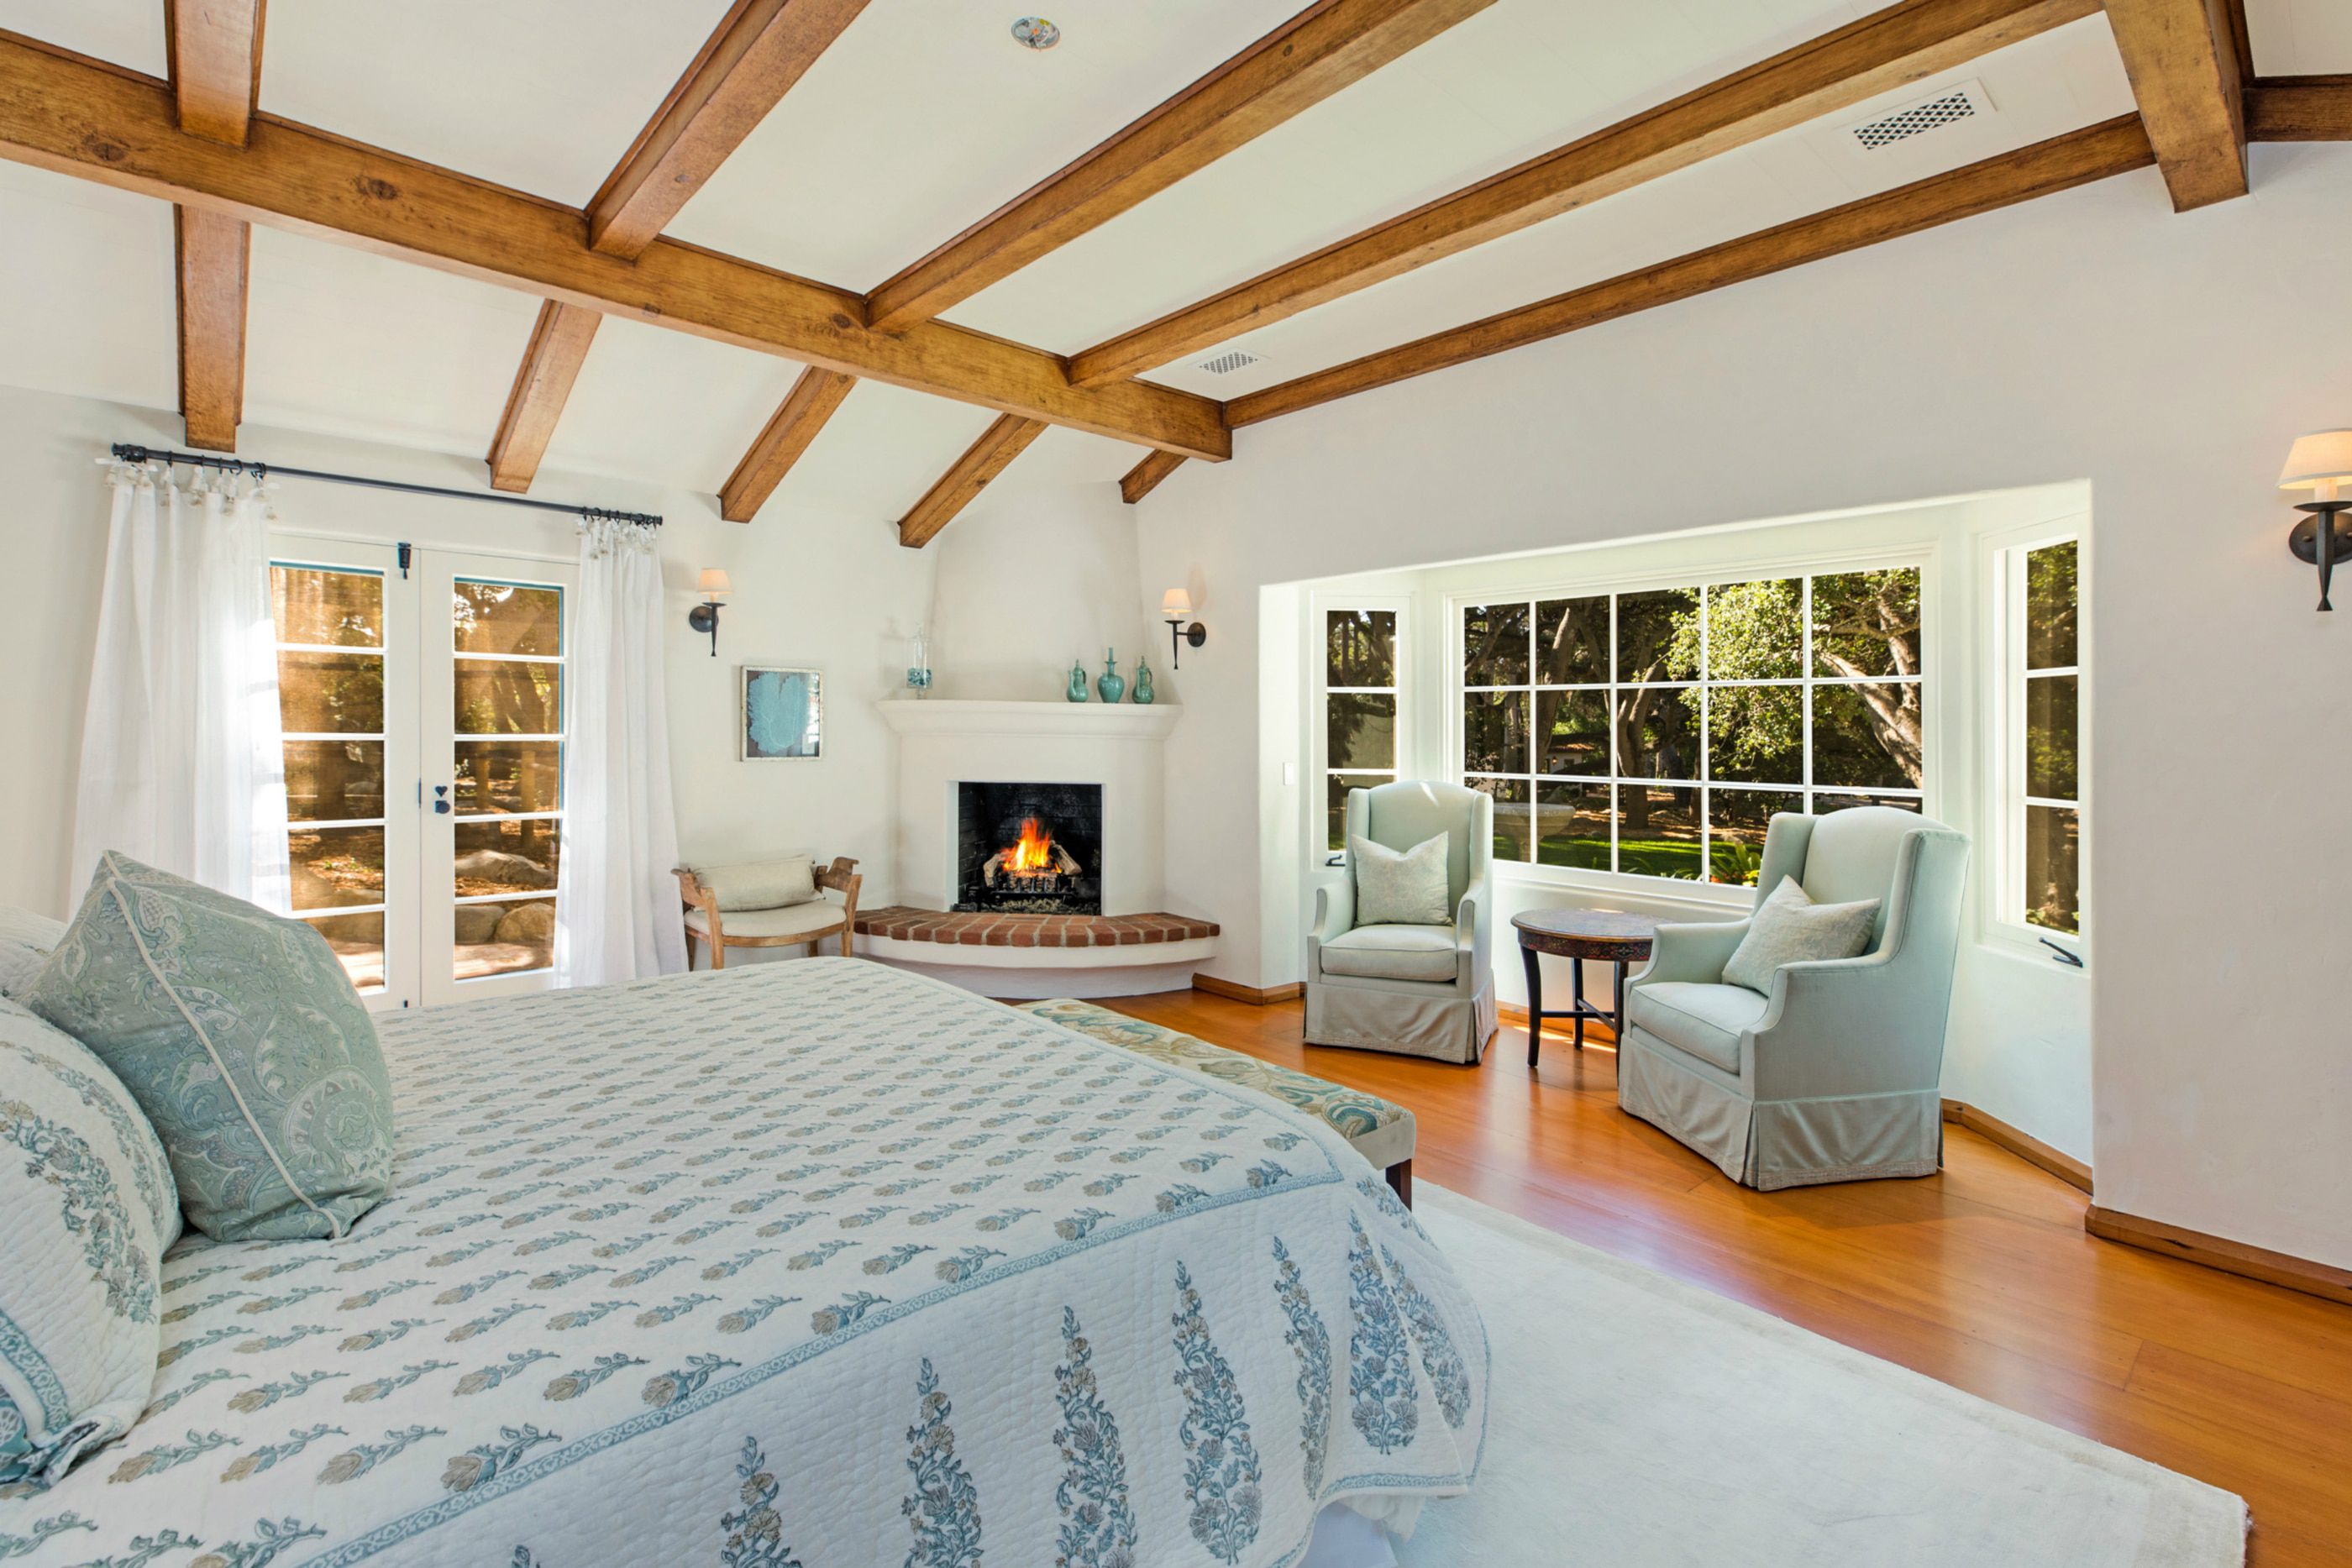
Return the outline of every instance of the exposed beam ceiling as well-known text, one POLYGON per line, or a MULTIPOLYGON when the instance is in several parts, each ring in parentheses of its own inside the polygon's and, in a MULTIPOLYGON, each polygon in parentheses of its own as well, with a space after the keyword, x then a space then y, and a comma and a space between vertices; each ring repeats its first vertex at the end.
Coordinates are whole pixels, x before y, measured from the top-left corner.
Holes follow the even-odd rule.
POLYGON ((872 290, 866 319, 877 330, 899 331, 929 319, 1140 203, 1493 4, 1495 0, 1322 0, 1060 171, 872 290))
POLYGON ((2226 0, 2106 0, 2106 12, 2145 126, 2178 211, 2187 211, 2249 193, 2242 73, 2226 0))
POLYGON ((901 545, 918 549, 931 540, 1047 428, 1038 421, 1006 415, 996 420, 898 523, 901 545))
POLYGON ((2255 141, 2352 141, 2352 76, 2258 78, 2247 90, 2245 112, 2249 136, 2255 141))
POLYGON ((241 152, 179 132, 165 83, 0 33, 0 157, 347 244, 572 304, 1032 419, 1216 461, 1231 455, 1231 439, 1215 401, 1136 382, 1096 390, 1072 387, 1056 356, 936 322, 899 334, 875 333, 859 324, 864 302, 854 294, 673 241, 657 240, 633 264, 586 248, 583 214, 267 115, 256 117, 249 148, 241 152))
POLYGON ((491 487, 504 492, 528 491, 603 317, 594 310, 550 300, 543 302, 487 458, 491 487))
POLYGON ((1240 427, 1560 335, 1649 308, 2149 165, 2156 156, 2137 116, 2127 115, 1888 192, 1249 394, 1226 405, 1230 424, 1240 427))
POLYGON ((728 521, 749 523, 856 384, 854 376, 812 368, 804 371, 720 489, 720 516, 728 521))
POLYGON ((1119 483, 1123 502, 1131 506, 1138 503, 1186 460, 1180 455, 1155 451, 1148 455, 1122 477, 1119 483))
POLYGON ((189 133, 236 147, 245 146, 257 98, 264 28, 265 0, 165 0, 169 68, 178 90, 179 127, 189 133))
POLYGON ((1072 360, 1071 379, 1087 387, 1110 384, 1309 308, 1856 103, 2096 12, 2100 0, 1906 0, 1627 120, 1587 136, 1085 351, 1072 360))
POLYGON ((867 0, 738 0, 587 208, 591 248, 627 258, 640 254, 867 5, 867 0))
POLYGON ((182 206, 174 209, 179 395, 188 444, 202 449, 233 453, 242 415, 250 225, 215 212, 182 206))

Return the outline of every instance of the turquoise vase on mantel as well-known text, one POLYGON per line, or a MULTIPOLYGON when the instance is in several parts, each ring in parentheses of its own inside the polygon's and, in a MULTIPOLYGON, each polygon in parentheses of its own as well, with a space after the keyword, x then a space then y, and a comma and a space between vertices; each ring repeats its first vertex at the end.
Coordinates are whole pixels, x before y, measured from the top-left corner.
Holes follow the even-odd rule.
POLYGON ((1154 702, 1156 695, 1151 673, 1146 662, 1140 656, 1138 661, 1134 680, 1131 700, 1134 704, 1148 706, 1154 702))
POLYGON ((1105 670, 1096 683, 1097 690, 1103 703, 1115 705, 1120 702, 1127 689, 1127 683, 1118 671, 1114 649, 1107 648, 1105 670))
POLYGON ((1088 676, 1082 661, 1075 661, 1067 682, 1066 695, 1068 702, 1082 704, 1088 700, 1088 676))

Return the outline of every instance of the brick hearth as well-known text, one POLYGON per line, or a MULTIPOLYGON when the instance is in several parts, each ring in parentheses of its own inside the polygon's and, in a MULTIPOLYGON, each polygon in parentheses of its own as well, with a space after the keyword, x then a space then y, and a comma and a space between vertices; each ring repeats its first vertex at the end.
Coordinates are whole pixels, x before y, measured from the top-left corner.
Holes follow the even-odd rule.
POLYGON ((859 936, 957 946, 1080 948, 1173 943, 1216 936, 1221 929, 1216 923, 1157 913, 1116 917, 943 912, 896 905, 858 913, 854 927, 859 936))

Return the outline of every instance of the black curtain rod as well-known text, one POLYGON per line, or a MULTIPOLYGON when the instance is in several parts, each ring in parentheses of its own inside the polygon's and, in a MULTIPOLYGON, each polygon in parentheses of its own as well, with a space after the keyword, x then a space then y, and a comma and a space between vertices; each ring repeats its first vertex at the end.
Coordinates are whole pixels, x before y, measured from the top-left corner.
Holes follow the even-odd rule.
POLYGON ((215 469, 238 474, 250 474, 262 480, 279 476, 463 500, 515 506, 575 515, 589 520, 611 520, 659 528, 664 520, 659 515, 605 509, 496 493, 485 493, 261 463, 216 455, 153 449, 132 444, 115 444, 110 448, 114 459, 132 463, 156 462, 215 469))

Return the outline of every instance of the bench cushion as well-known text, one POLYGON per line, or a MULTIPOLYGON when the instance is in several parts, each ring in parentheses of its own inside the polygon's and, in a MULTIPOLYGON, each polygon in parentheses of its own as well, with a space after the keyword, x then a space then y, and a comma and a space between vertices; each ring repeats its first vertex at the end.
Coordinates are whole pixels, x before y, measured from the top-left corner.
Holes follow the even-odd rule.
POLYGON ((1416 1136, 1413 1113, 1394 1103, 1212 1044, 1169 1029, 1078 1000, 1055 999, 1016 1004, 1037 1016, 1144 1056, 1257 1090, 1318 1118, 1342 1134, 1376 1169, 1382 1169, 1412 1158, 1416 1136))
MULTIPOLYGON (((721 913, 720 923, 722 936, 730 942, 751 939, 790 939, 838 929, 843 925, 845 911, 840 903, 821 899, 778 908, 751 909, 721 913)), ((688 927, 707 936, 709 919, 701 909, 691 909, 685 914, 688 927)))

